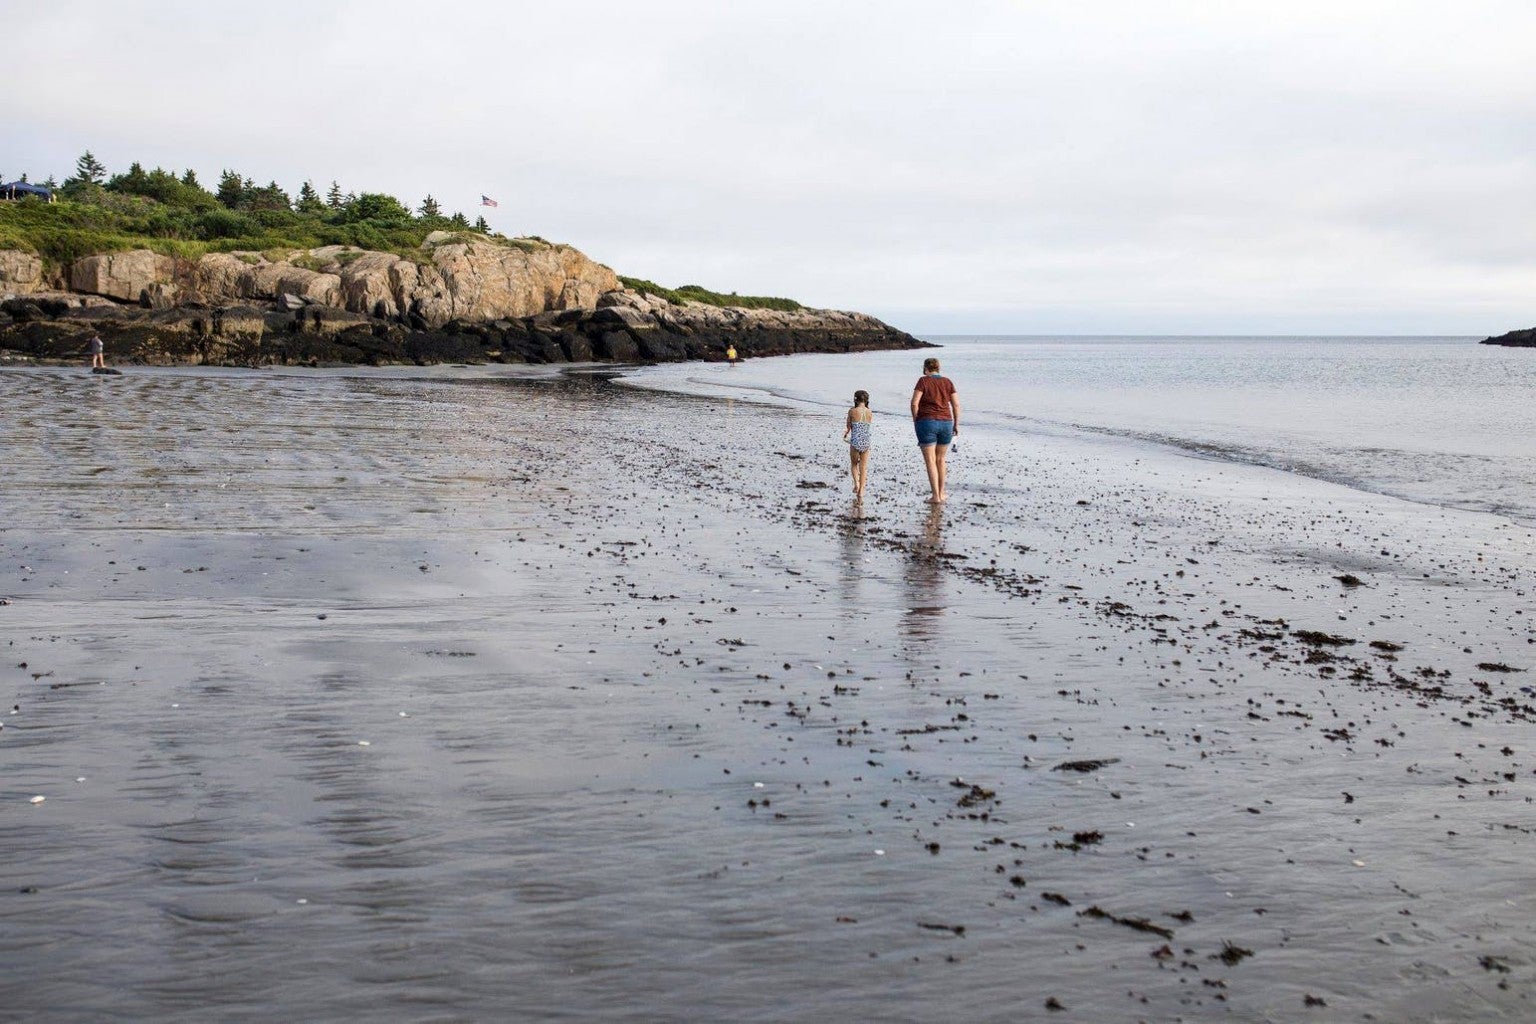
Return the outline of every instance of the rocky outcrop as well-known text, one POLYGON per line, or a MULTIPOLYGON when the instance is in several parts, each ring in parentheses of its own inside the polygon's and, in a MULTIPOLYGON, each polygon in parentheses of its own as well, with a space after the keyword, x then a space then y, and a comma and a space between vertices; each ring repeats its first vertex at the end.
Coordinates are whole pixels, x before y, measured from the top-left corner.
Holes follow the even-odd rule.
POLYGON ((41 259, 33 254, 15 250, 0 250, 0 296, 28 295, 43 288, 43 268, 41 259))
POLYGON ((453 319, 486 321, 532 316, 543 312, 596 308, 600 296, 622 287, 613 271, 569 247, 547 245, 503 246, 436 231, 423 244, 431 250, 433 266, 444 287, 448 302, 424 307, 420 311, 429 324, 441 324, 453 319))
MULTIPOLYGON (((921 341, 863 314, 821 310, 786 312, 714 307, 696 303, 675 306, 657 297, 617 289, 597 296, 591 308, 551 309, 529 316, 482 320, 454 319, 435 326, 318 304, 250 301, 210 307, 187 305, 162 310, 123 306, 92 298, 89 305, 44 304, 19 298, 0 303, 0 349, 41 360, 75 360, 93 334, 104 338, 113 361, 177 364, 267 365, 271 364, 488 362, 521 363, 721 360, 730 346, 743 357, 928 347, 921 341)), ((388 267, 372 270, 356 280, 390 280, 388 267)), ((409 275, 397 269, 396 282, 407 283, 409 275)))
POLYGON ((407 321, 420 329, 436 329, 452 321, 489 321, 527 317, 553 310, 594 309, 601 294, 621 287, 614 273, 573 248, 519 240, 500 243, 448 232, 434 232, 426 238, 419 258, 410 259, 389 253, 337 246, 294 252, 275 262, 256 252, 215 253, 200 258, 192 272, 192 288, 205 302, 280 301, 288 294, 310 304, 334 307, 377 318, 407 321))
POLYGON ((574 249, 531 239, 490 238, 476 233, 438 231, 408 256, 338 245, 279 253, 237 252, 208 254, 195 261, 180 261, 145 250, 83 257, 66 268, 73 294, 44 293, 45 268, 37 258, 17 251, 0 253, 0 284, 9 290, 0 305, 0 356, 39 360, 73 360, 94 335, 103 338, 114 361, 221 364, 662 361, 723 358, 729 346, 746 356, 924 347, 910 336, 863 314, 809 309, 787 312, 682 303, 624 289, 613 271, 574 249))
POLYGON ((204 302, 225 302, 255 299, 278 300, 285 294, 295 295, 309 303, 336 306, 341 302, 341 280, 336 274, 324 273, 285 261, 271 262, 258 253, 235 252, 204 255, 197 263, 191 275, 192 287, 204 302))
POLYGON ((1513 331, 1500 336, 1485 339, 1480 344, 1505 346, 1510 347, 1529 347, 1536 348, 1536 328, 1513 331))
POLYGON ((142 249, 125 252, 88 256, 77 260, 70 266, 69 285, 72 290, 103 296, 129 302, 140 302, 149 288, 155 285, 170 285, 174 283, 175 263, 171 258, 142 249))

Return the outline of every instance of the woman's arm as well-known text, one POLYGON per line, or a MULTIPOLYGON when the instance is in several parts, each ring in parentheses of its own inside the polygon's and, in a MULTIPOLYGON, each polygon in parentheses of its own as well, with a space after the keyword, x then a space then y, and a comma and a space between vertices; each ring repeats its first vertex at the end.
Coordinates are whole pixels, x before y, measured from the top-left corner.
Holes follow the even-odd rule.
POLYGON ((961 409, 959 400, 957 394, 951 393, 949 402, 954 433, 958 433, 960 428, 961 409))
POLYGON ((922 394, 920 390, 914 389, 911 399, 910 408, 912 418, 916 420, 919 407, 921 402, 922 394))

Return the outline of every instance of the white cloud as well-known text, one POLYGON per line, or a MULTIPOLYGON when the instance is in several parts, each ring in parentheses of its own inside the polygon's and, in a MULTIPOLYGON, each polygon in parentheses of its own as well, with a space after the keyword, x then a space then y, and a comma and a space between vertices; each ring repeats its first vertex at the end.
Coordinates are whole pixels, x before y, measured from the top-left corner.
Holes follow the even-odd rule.
POLYGON ((926 329, 1056 330, 1362 330, 1493 331, 1535 320, 1536 160, 1529 148, 1536 7, 1520 2, 1183 3, 827 2, 501 4, 275 3, 253 8, 201 3, 80 3, 39 8, 8 24, 8 80, 22 98, 8 124, 0 171, 64 174, 84 147, 119 169, 129 161, 194 167, 209 181, 226 165, 258 179, 390 191, 415 204, 427 192, 471 214, 482 191, 501 199, 493 224, 572 242, 626 273, 868 310, 926 329))

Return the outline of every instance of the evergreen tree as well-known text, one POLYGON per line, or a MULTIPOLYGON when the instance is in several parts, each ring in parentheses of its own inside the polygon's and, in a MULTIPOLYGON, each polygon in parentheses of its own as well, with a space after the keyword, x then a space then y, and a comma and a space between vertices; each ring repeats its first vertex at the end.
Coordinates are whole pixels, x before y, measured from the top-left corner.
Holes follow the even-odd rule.
POLYGON ((29 183, 28 178, 28 174, 24 172, 20 177, 19 181, 23 184, 29 183))
POLYGON ((232 170, 225 169, 221 174, 218 187, 215 194, 219 201, 229 209, 240 209, 245 205, 247 194, 245 185, 240 175, 232 170))
POLYGON ((305 214, 316 214, 324 211, 325 205, 310 181, 306 180, 302 184, 298 194, 295 206, 298 212, 305 214))
POLYGON ((476 230, 482 233, 490 233, 490 228, 483 215, 478 217, 474 226, 476 230))
POLYGON ((334 179, 326 196, 326 205, 333 209, 339 209, 343 204, 343 195, 337 182, 334 179))
POLYGON ((421 217, 431 219, 440 218, 442 214, 440 204, 436 201, 434 197, 428 194, 423 201, 419 209, 419 213, 421 217))
POLYGON ((84 184, 101 184, 105 178, 106 172, 105 166, 96 159, 90 151, 86 151, 77 161, 75 179, 84 184))
POLYGON ((463 212, 457 212, 451 217, 451 222, 454 227, 464 229, 469 229, 469 223, 463 212))
POLYGON ((194 188, 199 188, 201 187, 194 170, 188 168, 184 173, 181 180, 184 185, 194 188))
POLYGON ((411 224, 413 217, 410 210, 395 197, 378 193, 365 193, 360 196, 354 197, 348 202, 346 213, 347 220, 354 222, 369 221, 382 225, 403 227, 411 224))
POLYGON ((252 210, 284 211, 291 211, 292 203, 290 197, 275 181, 271 181, 268 185, 258 188, 248 186, 247 203, 252 210))
MULTIPOLYGON (((51 190, 57 190, 59 186, 52 174, 43 182, 43 186, 51 190)), ((0 180, 4 180, 1 177, 0 180)))

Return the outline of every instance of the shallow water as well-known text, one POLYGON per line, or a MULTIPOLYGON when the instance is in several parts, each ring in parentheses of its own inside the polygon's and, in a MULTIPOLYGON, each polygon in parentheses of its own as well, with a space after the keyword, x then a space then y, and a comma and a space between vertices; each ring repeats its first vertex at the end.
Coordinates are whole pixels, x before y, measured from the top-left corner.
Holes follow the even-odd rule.
MULTIPOLYGON (((945 371, 959 384, 967 422, 1022 434, 1092 432, 1153 442, 1218 460, 1262 465, 1432 504, 1488 511, 1536 522, 1536 356, 1529 350, 1477 345, 1475 338, 1242 338, 935 337, 945 371)), ((758 394, 806 408, 844 406, 855 389, 868 389, 890 429, 898 431, 924 352, 748 361, 737 368, 676 364, 645 369, 637 379, 665 389, 720 394, 758 394)))
POLYGON ((2 372, 0 563, 5 728, 0 731, 0 1012, 21 1018, 586 1019, 1032 1019, 1054 997, 1082 1020, 1527 1019, 1533 973, 1531 674, 1479 670, 1478 664, 1536 665, 1526 589, 1536 552, 1531 531, 1493 516, 1432 508, 1253 467, 1189 460, 1111 438, 1031 436, 978 424, 955 463, 956 501, 937 511, 916 500, 916 457, 898 445, 877 446, 868 503, 850 506, 829 416, 635 390, 600 380, 487 380, 478 375, 134 370, 109 380, 42 370, 2 372), (1356 640, 1321 662, 1291 632, 1305 627, 1356 640), (1093 908, 1173 932, 1173 938, 1081 912, 1093 908), (1052 768, 1085 757, 1120 760, 1084 774, 1052 768), (1393 663, 1365 645, 1373 638, 1406 645, 1393 663), (1253 952, 1231 966, 1216 958, 1228 942, 1253 952))

